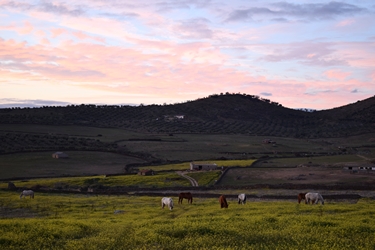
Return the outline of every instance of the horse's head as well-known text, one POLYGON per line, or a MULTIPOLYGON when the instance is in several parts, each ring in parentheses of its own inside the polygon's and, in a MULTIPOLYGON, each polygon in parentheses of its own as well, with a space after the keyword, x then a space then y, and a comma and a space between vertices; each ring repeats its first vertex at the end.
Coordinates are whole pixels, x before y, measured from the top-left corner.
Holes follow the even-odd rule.
POLYGON ((303 199, 305 199, 305 193, 299 193, 298 196, 298 201, 299 205, 302 200, 303 199))

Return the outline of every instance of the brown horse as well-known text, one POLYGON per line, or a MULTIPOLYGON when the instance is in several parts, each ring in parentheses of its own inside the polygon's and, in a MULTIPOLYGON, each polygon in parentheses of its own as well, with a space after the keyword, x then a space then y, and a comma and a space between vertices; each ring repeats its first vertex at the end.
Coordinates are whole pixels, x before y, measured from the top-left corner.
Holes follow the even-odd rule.
MULTIPOLYGON (((301 201, 306 199, 305 198, 306 193, 299 193, 298 196, 298 203, 300 204, 301 201)), ((306 201, 305 202, 307 205, 306 201)))
POLYGON ((188 200, 188 203, 192 204, 193 200, 193 197, 191 193, 189 192, 185 193, 183 192, 179 194, 179 199, 178 203, 181 204, 182 204, 182 202, 184 198, 188 200))
POLYGON ((228 208, 228 204, 226 200, 226 197, 223 195, 222 194, 219 198, 219 201, 221 208, 228 208))

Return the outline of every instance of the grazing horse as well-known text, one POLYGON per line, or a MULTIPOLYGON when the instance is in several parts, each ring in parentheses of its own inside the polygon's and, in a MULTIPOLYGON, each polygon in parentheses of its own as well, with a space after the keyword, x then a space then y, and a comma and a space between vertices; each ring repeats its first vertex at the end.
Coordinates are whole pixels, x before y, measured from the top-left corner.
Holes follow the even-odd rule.
POLYGON ((247 200, 246 194, 242 193, 243 194, 239 194, 238 197, 238 204, 244 204, 242 205, 246 204, 246 198, 247 200))
POLYGON ((305 198, 306 193, 299 193, 298 196, 298 203, 301 204, 299 203, 303 200, 305 200, 306 205, 307 204, 305 198))
POLYGON ((34 198, 34 191, 30 190, 23 190, 20 195, 20 199, 23 197, 30 196, 30 198, 34 198))
POLYGON ((226 200, 226 197, 223 195, 222 194, 219 198, 219 201, 221 208, 228 208, 229 205, 228 204, 226 200))
POLYGON ((164 206, 168 206, 171 211, 173 208, 173 202, 172 198, 168 197, 163 197, 161 201, 162 209, 164 209, 164 206))
POLYGON ((305 198, 305 200, 306 204, 310 204, 310 200, 312 204, 318 204, 319 202, 320 201, 323 206, 324 204, 324 200, 321 194, 317 193, 313 193, 309 192, 311 193, 306 193, 305 198))
POLYGON ((192 204, 193 200, 193 197, 191 193, 189 192, 185 193, 183 192, 179 194, 179 199, 178 203, 181 204, 182 204, 182 202, 184 198, 188 200, 188 203, 192 204))

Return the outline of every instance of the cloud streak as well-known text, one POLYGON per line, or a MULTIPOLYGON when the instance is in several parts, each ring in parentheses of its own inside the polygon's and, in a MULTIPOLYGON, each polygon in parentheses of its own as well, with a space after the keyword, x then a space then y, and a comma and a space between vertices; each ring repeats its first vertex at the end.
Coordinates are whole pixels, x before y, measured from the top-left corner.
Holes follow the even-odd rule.
POLYGON ((264 17, 282 21, 291 20, 294 18, 297 20, 311 21, 331 19, 346 16, 356 15, 366 11, 366 9, 355 5, 341 2, 333 2, 326 3, 315 3, 297 4, 285 2, 281 2, 272 4, 268 7, 254 7, 234 10, 228 14, 226 21, 255 21, 255 17, 260 19, 264 17))
POLYGON ((77 1, 12 1, 0 0, 0 8, 3 21, 0 25, 0 99, 39 100, 52 100, 63 103, 102 103, 114 104, 125 103, 144 104, 181 102, 223 92, 244 93, 269 97, 274 101, 288 107, 321 109, 335 107, 372 96, 375 91, 374 81, 375 49, 373 41, 374 28, 368 24, 374 21, 374 6, 359 3, 355 1, 320 3, 308 2, 252 2, 234 1, 230 2, 212 1, 158 1, 144 0, 131 3, 115 1, 87 0, 77 1), (347 33, 341 29, 352 27, 347 33))

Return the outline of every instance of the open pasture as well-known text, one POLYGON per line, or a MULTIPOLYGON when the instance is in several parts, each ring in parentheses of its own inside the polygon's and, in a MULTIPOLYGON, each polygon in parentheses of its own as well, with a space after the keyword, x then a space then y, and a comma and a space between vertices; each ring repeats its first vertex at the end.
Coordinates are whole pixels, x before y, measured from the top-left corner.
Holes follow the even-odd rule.
POLYGON ((173 134, 174 141, 167 141, 163 140, 159 141, 144 140, 132 141, 123 141, 118 144, 127 147, 129 150, 137 152, 149 152, 158 158, 169 160, 178 160, 185 161, 211 159, 216 159, 223 157, 230 159, 242 159, 257 158, 266 154, 272 156, 276 153, 280 156, 294 156, 293 152, 338 152, 337 145, 327 145, 323 141, 324 147, 321 144, 321 142, 314 142, 304 139, 274 137, 219 134, 173 134), (276 145, 263 143, 264 138, 276 141, 276 145))
POLYGON ((45 152, 23 153, 0 155, 0 174, 1 178, 15 178, 26 177, 30 178, 35 177, 50 177, 68 175, 77 176, 101 174, 113 174, 124 173, 124 168, 127 163, 140 163, 145 162, 138 158, 126 156, 114 153, 89 151, 64 151, 69 155, 69 159, 58 159, 52 158, 52 155, 55 151, 45 152))
POLYGON ((19 193, 0 191, 0 249, 175 249, 338 249, 375 249, 375 200, 363 199, 354 204, 342 202, 336 203, 332 201, 323 205, 308 205, 287 201, 273 201, 249 202, 245 205, 238 205, 235 200, 228 199, 229 209, 221 209, 217 199, 196 198, 192 204, 177 204, 178 197, 172 196, 175 205, 173 210, 161 209, 161 197, 135 196, 96 196, 49 194, 36 193, 34 199, 19 199, 19 193))
POLYGON ((265 167, 257 168, 237 168, 229 169, 221 181, 219 185, 226 186, 243 186, 257 184, 308 184, 328 186, 338 184, 344 184, 349 186, 357 184, 361 185, 366 184, 370 186, 375 183, 375 173, 371 172, 351 173, 350 171, 335 167, 323 167, 318 166, 314 167, 273 167, 269 168, 265 167))
POLYGON ((257 162, 256 167, 280 167, 278 168, 287 167, 295 167, 304 165, 307 166, 315 166, 319 165, 323 166, 336 167, 341 170, 345 166, 357 166, 362 164, 368 164, 368 160, 364 157, 359 155, 351 154, 346 155, 321 156, 313 157, 306 157, 284 158, 275 158, 263 161, 257 162))
MULTIPOLYGON (((209 163, 213 164, 213 163, 217 164, 218 167, 248 167, 252 165, 252 164, 256 161, 252 159, 248 159, 246 160, 212 160, 200 161, 198 162, 205 163, 209 163)), ((170 164, 155 166, 148 166, 138 167, 138 169, 151 169, 157 171, 179 170, 189 170, 190 168, 190 162, 185 162, 183 163, 174 164, 170 164)))
MULTIPOLYGON (((191 186, 190 182, 186 179, 173 172, 162 172, 151 176, 131 175, 106 176, 102 175, 95 176, 75 177, 47 178, 43 178, 24 180, 12 181, 18 187, 22 187, 30 189, 37 185, 40 186, 55 189, 68 189, 74 187, 93 187, 104 186, 113 187, 117 186, 142 188, 165 187, 176 187, 191 186)), ((202 185, 207 185, 203 181, 205 180, 209 182, 217 176, 215 175, 210 175, 202 181, 202 185)), ((9 182, 0 182, 0 188, 6 188, 9 182)))
POLYGON ((142 135, 139 133, 117 128, 102 128, 83 126, 76 126, 78 125, 70 126, 50 126, 46 125, 26 124, 0 124, 0 132, 18 132, 34 134, 64 135, 69 136, 100 139, 100 140, 106 142, 112 142, 121 139, 123 140, 131 138, 137 138, 142 135))

